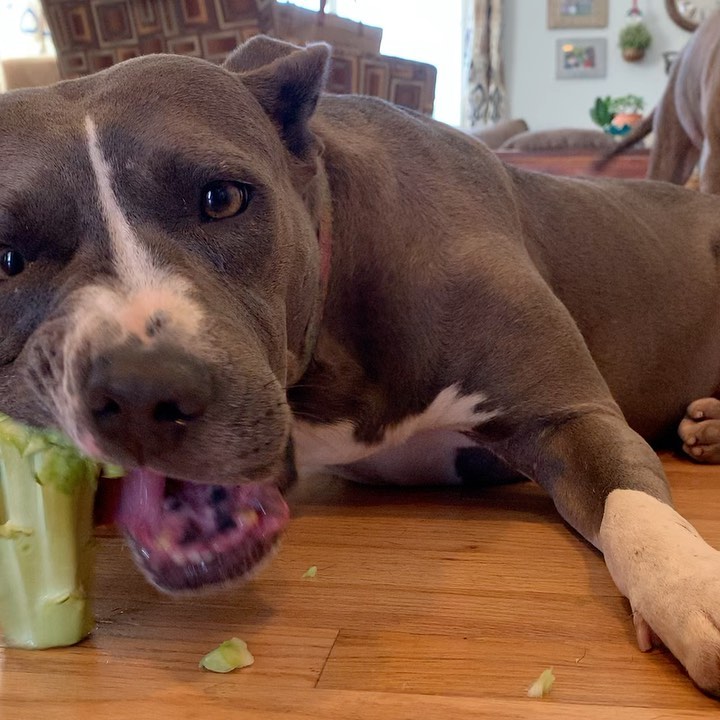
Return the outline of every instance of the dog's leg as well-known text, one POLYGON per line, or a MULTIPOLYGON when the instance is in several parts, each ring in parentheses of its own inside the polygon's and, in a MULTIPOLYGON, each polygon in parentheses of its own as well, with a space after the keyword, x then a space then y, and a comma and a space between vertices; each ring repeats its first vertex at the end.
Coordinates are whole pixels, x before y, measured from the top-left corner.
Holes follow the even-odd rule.
POLYGON ((690 404, 687 410, 685 418, 680 423, 678 432, 683 442, 683 449, 690 457, 699 462, 714 464, 720 463, 720 400, 711 397, 699 399, 690 404))
POLYGON ((642 651, 651 649, 655 635, 660 638, 686 668, 690 676, 701 688, 716 695, 720 694, 720 553, 706 544, 695 529, 669 505, 643 492, 631 489, 616 489, 608 495, 598 539, 612 577, 620 590, 630 601, 639 644, 642 651))
POLYGON ((671 182, 675 184, 684 185, 689 179, 700 158, 700 150, 695 146, 685 130, 678 114, 675 102, 675 84, 677 71, 672 76, 667 89, 656 109, 653 129, 655 138, 650 155, 647 178, 671 182))
POLYGON ((626 425, 621 417, 600 413, 591 413, 540 433, 535 446, 534 477, 550 492, 561 515, 588 540, 603 552, 608 569, 618 588, 630 601, 640 650, 651 650, 653 637, 657 635, 681 662, 698 685, 709 692, 720 694, 720 553, 707 545, 692 526, 673 509, 668 488, 661 464, 648 445, 626 425))
MULTIPOLYGON (((482 302, 485 332, 476 334, 480 355, 471 363, 474 381, 465 383, 466 392, 485 390, 499 411, 497 417, 475 428, 474 436, 511 467, 536 480, 550 495, 563 518, 603 553, 608 568, 619 590, 628 598, 634 612, 640 649, 649 650, 653 631, 687 669, 693 680, 706 691, 720 694, 720 553, 708 546, 688 522, 674 510, 662 464, 649 445, 630 428, 603 381, 575 324, 557 300, 524 280, 520 263, 514 265, 512 293, 504 292, 501 303, 482 302)), ((460 292, 479 293, 493 280, 486 277, 484 284, 460 286, 460 292)))
POLYGON ((700 176, 700 191, 712 194, 720 194, 720 122, 718 129, 710 128, 707 132, 704 142, 701 161, 700 176))

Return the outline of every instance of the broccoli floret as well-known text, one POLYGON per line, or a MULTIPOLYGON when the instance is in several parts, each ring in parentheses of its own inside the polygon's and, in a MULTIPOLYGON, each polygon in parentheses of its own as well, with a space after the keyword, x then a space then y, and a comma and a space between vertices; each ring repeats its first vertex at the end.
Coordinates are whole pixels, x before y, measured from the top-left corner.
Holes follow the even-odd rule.
POLYGON ((42 648, 71 645, 83 639, 94 627, 90 594, 94 568, 93 505, 100 466, 79 453, 69 441, 57 432, 36 430, 20 424, 0 413, 0 627, 6 645, 27 648, 42 648))

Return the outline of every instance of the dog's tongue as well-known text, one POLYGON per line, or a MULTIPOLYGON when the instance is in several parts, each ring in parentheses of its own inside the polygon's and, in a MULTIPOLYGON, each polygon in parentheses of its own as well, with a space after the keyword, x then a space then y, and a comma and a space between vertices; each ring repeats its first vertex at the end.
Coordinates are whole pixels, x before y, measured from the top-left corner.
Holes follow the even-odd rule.
POLYGON ((150 580, 162 590, 176 592, 224 582, 248 574, 266 554, 272 550, 289 520, 289 509, 279 490, 274 486, 259 482, 250 482, 235 486, 201 484, 174 480, 148 469, 136 469, 121 480, 106 481, 101 484, 96 521, 103 524, 113 517, 123 529, 137 561, 150 580))
POLYGON ((159 522, 162 513, 165 495, 166 477, 149 469, 138 469, 132 471, 123 479, 117 518, 118 523, 125 528, 140 527, 151 527, 159 522))

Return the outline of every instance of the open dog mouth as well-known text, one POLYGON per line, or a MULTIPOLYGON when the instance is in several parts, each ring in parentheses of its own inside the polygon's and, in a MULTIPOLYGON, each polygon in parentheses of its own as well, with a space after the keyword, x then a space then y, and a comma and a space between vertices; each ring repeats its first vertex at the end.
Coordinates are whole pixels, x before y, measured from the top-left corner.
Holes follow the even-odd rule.
POLYGON ((120 481, 110 481, 121 485, 114 518, 122 528, 138 564, 151 582, 164 592, 175 593, 224 583, 246 575, 273 550, 289 521, 288 505, 277 487, 263 482, 249 482, 235 486, 202 484, 172 479, 148 469, 135 469, 120 481))

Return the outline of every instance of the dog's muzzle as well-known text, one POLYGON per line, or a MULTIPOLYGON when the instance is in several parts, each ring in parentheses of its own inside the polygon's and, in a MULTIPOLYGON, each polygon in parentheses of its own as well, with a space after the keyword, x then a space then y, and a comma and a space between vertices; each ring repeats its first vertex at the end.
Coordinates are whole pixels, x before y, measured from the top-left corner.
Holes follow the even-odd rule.
POLYGON ((134 470, 114 482, 113 492, 100 492, 100 504, 115 496, 115 509, 97 509, 106 521, 110 516, 121 525, 139 566, 151 582, 164 591, 174 593, 225 583, 248 574, 275 546, 290 517, 281 489, 290 482, 293 470, 290 446, 284 469, 269 473, 267 480, 238 480, 237 484, 198 483, 171 478, 153 470, 168 453, 194 442, 193 430, 203 422, 214 393, 212 373, 201 360, 172 345, 159 344, 150 348, 123 345, 95 358, 88 371, 85 390, 92 433, 100 448, 110 448, 113 456, 134 470))

